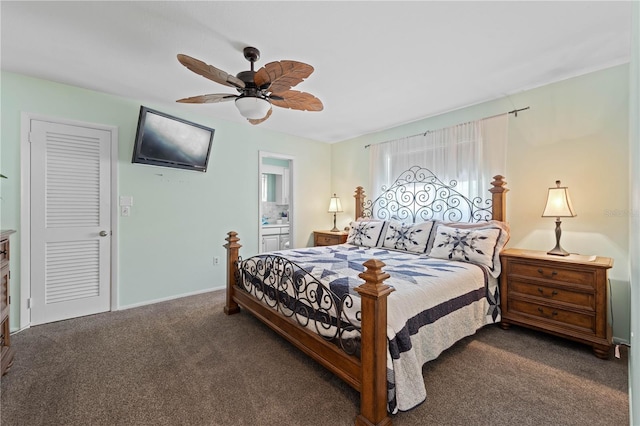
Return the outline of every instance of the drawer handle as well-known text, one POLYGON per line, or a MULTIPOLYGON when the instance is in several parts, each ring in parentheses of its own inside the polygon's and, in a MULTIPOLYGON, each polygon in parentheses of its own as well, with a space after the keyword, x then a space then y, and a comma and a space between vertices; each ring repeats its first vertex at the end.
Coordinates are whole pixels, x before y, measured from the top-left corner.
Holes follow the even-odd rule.
MULTIPOLYGON (((540 294, 543 295, 544 295, 544 291, 543 289, 539 287, 538 289, 537 289, 540 294)), ((554 290, 552 290, 551 295, 552 296, 556 296, 558 293, 558 291, 554 290)))
POLYGON ((2 250, 1 252, 0 250, 0 255, 4 255, 8 252, 6 250, 2 250))
MULTIPOLYGON (((544 311, 543 308, 539 307, 537 308, 540 313, 544 315, 544 311)), ((556 311, 552 311, 551 315, 553 316, 557 316, 558 314, 558 312, 556 311)))
MULTIPOLYGON (((544 273, 543 269, 539 268, 537 271, 541 274, 544 275, 544 273)), ((556 271, 552 271, 551 274, 551 276, 554 276, 558 274, 558 272, 556 271)))

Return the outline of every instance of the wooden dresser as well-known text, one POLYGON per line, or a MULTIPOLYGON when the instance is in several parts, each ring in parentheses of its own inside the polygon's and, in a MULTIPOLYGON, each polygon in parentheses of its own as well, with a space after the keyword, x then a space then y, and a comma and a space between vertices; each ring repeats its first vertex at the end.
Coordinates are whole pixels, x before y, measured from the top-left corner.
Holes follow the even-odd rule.
POLYGON ((10 305, 10 297, 9 293, 10 289, 9 283, 10 277, 9 263, 10 257, 10 245, 9 236, 16 231, 10 230, 2 230, 0 233, 0 268, 1 272, 0 309, 0 375, 4 375, 13 362, 14 350, 10 343, 10 327, 9 323, 10 305))
POLYGON ((518 249, 506 249, 501 254, 502 269, 500 282, 502 317, 501 326, 506 329, 512 324, 523 326, 547 332, 590 345, 598 358, 608 359, 612 344, 611 327, 608 317, 608 269, 612 267, 613 260, 605 257, 576 255, 562 256, 548 255, 544 252, 518 249))
POLYGON ((348 236, 348 232, 344 231, 339 231, 335 232, 326 230, 328 231, 314 231, 314 246, 324 246, 342 244, 346 242, 348 236))

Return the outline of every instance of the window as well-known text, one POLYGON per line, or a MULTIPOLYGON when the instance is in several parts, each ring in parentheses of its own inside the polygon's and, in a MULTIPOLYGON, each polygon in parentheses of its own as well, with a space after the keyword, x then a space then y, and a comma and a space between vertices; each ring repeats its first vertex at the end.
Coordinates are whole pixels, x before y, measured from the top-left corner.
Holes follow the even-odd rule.
POLYGON ((371 145, 370 150, 370 182, 373 199, 380 195, 383 187, 389 188, 401 174, 414 166, 428 169, 447 186, 453 180, 458 181, 454 189, 471 199, 478 197, 485 199, 489 198, 488 190, 495 175, 506 173, 506 150, 508 123, 507 113, 498 116, 454 126, 379 144, 371 145))

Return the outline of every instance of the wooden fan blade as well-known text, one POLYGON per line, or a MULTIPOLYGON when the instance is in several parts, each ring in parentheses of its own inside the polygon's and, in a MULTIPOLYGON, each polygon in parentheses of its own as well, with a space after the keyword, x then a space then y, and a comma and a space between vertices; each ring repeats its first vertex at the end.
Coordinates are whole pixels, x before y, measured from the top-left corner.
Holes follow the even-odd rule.
POLYGON ((256 125, 261 123, 265 121, 271 116, 272 112, 272 108, 270 108, 264 117, 260 119, 247 119, 252 125, 256 125))
POLYGON ((301 82, 306 78, 314 71, 313 67, 307 64, 295 61, 287 60, 268 63, 257 71, 254 77, 254 82, 259 88, 268 87, 270 92, 279 93, 286 91, 290 89, 301 82))
POLYGON ((307 111, 323 111, 323 105, 321 101, 313 95, 305 92, 291 90, 280 93, 275 93, 269 97, 271 104, 279 107, 307 111))
POLYGON ((229 101, 234 100, 239 96, 231 94, 208 94, 206 95, 202 95, 185 98, 177 100, 176 102, 185 103, 216 103, 229 101))
POLYGON ((219 69, 211 65, 209 65, 201 61, 184 54, 178 54, 177 57, 180 63, 193 72, 213 81, 224 85, 241 89, 245 88, 245 84, 242 80, 219 69))

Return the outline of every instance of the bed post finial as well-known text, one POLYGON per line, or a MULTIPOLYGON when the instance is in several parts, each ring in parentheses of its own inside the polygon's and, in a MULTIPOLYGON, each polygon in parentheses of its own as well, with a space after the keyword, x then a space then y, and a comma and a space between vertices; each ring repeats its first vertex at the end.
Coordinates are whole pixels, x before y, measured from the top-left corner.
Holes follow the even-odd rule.
POLYGON ((356 199, 355 214, 355 220, 362 218, 365 197, 365 192, 362 186, 358 186, 356 189, 354 197, 356 199))
POLYGON ((366 268, 365 272, 359 274, 360 278, 364 279, 365 283, 355 288, 361 298, 361 357, 362 373, 360 393, 361 399, 360 413, 356 418, 355 424, 359 426, 372 425, 380 426, 393 424, 387 412, 387 381, 386 377, 387 345, 387 296, 395 289, 382 282, 391 276, 381 270, 385 265, 381 260, 371 259, 363 263, 366 268))
POLYGON ((493 176, 494 181, 490 183, 494 186, 489 190, 492 194, 492 219, 500 221, 506 221, 506 192, 510 191, 505 187, 506 183, 504 180, 504 176, 500 175, 493 176))
POLYGON ((237 236, 237 232, 233 231, 229 231, 226 239, 227 243, 223 247, 227 248, 227 281, 226 302, 224 309, 225 314, 230 315, 240 312, 240 307, 234 300, 234 294, 236 283, 236 263, 239 258, 239 250, 242 246, 237 242, 240 240, 237 236))

